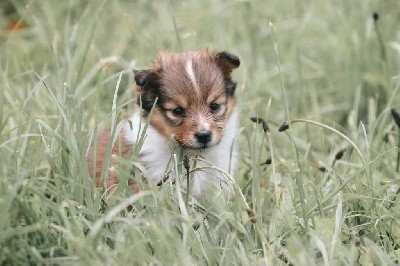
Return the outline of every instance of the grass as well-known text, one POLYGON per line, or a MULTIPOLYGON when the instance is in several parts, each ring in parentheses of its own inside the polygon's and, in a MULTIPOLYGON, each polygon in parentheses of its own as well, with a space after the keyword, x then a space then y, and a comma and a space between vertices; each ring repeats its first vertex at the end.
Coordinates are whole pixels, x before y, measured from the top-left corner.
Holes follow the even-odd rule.
MULTIPOLYGON (((399 2, 395 0, 313 1, 166 1, 77 1, 40 1, 8 0, 0 4, 0 98, 0 210, 0 263, 5 265, 24 264, 162 264, 218 264, 367 265, 395 264, 400 256, 400 219, 398 156, 400 131, 391 114, 391 109, 400 110, 400 74, 399 2), (240 166, 236 176, 236 195, 230 203, 212 190, 198 202, 182 195, 179 184, 158 187, 150 184, 141 184, 141 193, 132 196, 122 183, 111 197, 95 186, 89 176, 84 156, 91 138, 110 125, 118 133, 123 116, 134 109, 133 70, 148 67, 160 50, 191 50, 205 48, 231 51, 241 57, 242 65, 234 75, 239 84, 237 93, 241 112, 240 166), (29 26, 22 30, 7 30, 7 23, 16 16, 29 26), (268 123, 270 131, 263 132, 262 123, 250 122, 250 116, 257 116, 268 123), (290 128, 280 133, 277 128, 285 120, 290 128), (133 203, 134 212, 125 211, 133 203)), ((126 181, 133 164, 139 172, 140 164, 133 155, 131 160, 122 160, 117 174, 126 181)), ((190 172, 179 162, 177 153, 175 169, 183 178, 190 172)))

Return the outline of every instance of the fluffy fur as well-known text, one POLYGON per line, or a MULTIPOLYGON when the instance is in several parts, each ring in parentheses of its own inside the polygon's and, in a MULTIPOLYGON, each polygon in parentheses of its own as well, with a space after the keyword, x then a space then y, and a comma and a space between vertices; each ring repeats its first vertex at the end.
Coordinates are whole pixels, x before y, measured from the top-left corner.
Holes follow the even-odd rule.
MULTIPOLYGON (((170 172, 170 178, 175 178, 174 173, 168 167, 173 152, 177 152, 173 147, 178 147, 190 158, 200 157, 217 167, 232 175, 237 165, 237 151, 234 141, 237 128, 237 121, 236 100, 234 95, 236 84, 231 78, 232 69, 239 67, 240 61, 236 56, 225 52, 215 53, 206 50, 196 52, 176 53, 162 52, 150 69, 135 71, 135 79, 139 95, 138 102, 142 109, 135 112, 130 118, 131 124, 127 123, 121 132, 122 147, 113 147, 112 153, 128 157, 142 132, 141 131, 152 107, 154 106, 153 114, 146 132, 146 138, 139 154, 139 159, 146 169, 148 180, 158 184, 163 178, 165 173, 170 172)), ((208 186, 213 183, 220 183, 227 197, 233 193, 231 187, 220 181, 224 177, 217 171, 210 168, 194 172, 191 191, 193 196, 199 197, 208 186)), ((110 135, 107 131, 98 138, 96 155, 92 146, 89 150, 88 157, 89 170, 99 186, 103 185, 101 178, 101 169, 110 135)), ((118 183, 118 179, 113 172, 109 169, 107 186, 112 186, 118 183)), ((129 184, 134 193, 139 190, 133 176, 129 184)), ((196 167, 205 167, 210 165, 203 162, 196 161, 196 167)), ((118 163, 111 157, 111 165, 118 163)), ((187 182, 182 182, 183 187, 187 182)))

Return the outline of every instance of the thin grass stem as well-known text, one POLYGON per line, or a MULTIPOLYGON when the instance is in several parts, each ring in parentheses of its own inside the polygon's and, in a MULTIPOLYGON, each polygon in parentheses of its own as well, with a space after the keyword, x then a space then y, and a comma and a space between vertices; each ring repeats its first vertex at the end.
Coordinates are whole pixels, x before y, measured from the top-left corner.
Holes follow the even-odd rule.
POLYGON ((289 125, 289 131, 287 134, 290 140, 293 154, 295 161, 297 169, 296 170, 296 178, 298 189, 299 189, 302 214, 306 232, 308 229, 308 222, 306 218, 306 211, 305 194, 303 186, 303 179, 301 173, 301 169, 298 158, 296 145, 290 132, 291 131, 290 126, 290 118, 289 107, 286 95, 286 91, 283 78, 279 56, 278 45, 276 35, 273 26, 273 24, 270 20, 269 25, 271 31, 273 39, 273 46, 279 73, 280 81, 282 96, 284 101, 284 105, 286 121, 288 121, 289 125))

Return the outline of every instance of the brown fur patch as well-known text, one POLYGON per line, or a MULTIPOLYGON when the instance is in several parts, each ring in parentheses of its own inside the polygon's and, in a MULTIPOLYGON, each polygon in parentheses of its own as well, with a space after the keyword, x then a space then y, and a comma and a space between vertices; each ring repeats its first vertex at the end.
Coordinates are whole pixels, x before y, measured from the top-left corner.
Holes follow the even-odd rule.
MULTIPOLYGON (((104 182, 101 177, 101 174, 105 156, 107 151, 107 146, 111 136, 110 130, 106 130, 97 138, 97 142, 95 146, 93 144, 89 149, 87 159, 88 168, 90 176, 95 179, 96 186, 103 186, 104 182)), ((126 158, 132 150, 132 145, 128 143, 122 138, 120 138, 121 142, 121 145, 119 145, 118 137, 112 149, 110 160, 109 168, 108 170, 107 187, 110 188, 118 183, 118 179, 114 172, 110 169, 117 164, 116 155, 126 158)), ((137 183, 131 179, 128 181, 128 185, 134 193, 137 193, 139 190, 137 183)))

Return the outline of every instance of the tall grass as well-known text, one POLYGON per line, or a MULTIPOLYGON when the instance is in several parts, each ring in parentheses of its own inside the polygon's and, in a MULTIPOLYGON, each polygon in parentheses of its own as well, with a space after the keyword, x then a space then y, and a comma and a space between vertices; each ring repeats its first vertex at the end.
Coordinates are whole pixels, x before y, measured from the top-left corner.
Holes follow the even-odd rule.
MULTIPOLYGON (((400 208, 398 160, 399 130, 391 114, 391 109, 399 110, 400 4, 397 0, 313 1, 151 1, 5 0, 0 6, 3 15, 0 19, 0 167, 0 263, 5 265, 24 264, 168 264, 252 264, 335 265, 342 264, 382 265, 395 263, 400 255, 400 208), (178 182, 159 186, 140 182, 141 192, 133 196, 123 183, 108 195, 89 178, 85 157, 88 145, 105 127, 111 126, 117 134, 124 117, 135 109, 132 69, 147 68, 160 50, 193 50, 205 47, 232 52, 240 56, 243 65, 235 72, 242 128, 238 140, 240 147, 240 166, 235 178, 237 191, 231 202, 212 189, 199 201, 185 197, 178 182), (7 23, 16 16, 29 26, 22 30, 7 30, 7 23), (270 131, 249 119, 255 115, 266 122, 270 131), (278 132, 279 125, 286 120, 288 131, 278 132)), ((121 180, 127 180, 133 166, 139 172, 141 166, 134 154, 130 160, 122 160, 116 171, 121 180)), ((177 153, 175 168, 183 181, 190 171, 179 162, 177 153)))

